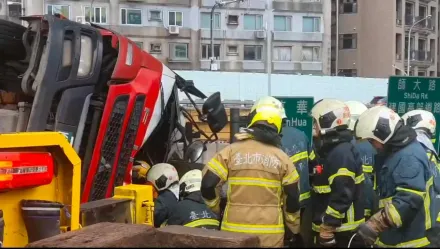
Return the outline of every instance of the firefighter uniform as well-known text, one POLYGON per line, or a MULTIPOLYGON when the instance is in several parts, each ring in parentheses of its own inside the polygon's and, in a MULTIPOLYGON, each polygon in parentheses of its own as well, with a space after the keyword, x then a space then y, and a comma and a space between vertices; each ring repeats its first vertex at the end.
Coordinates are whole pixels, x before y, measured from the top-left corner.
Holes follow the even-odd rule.
POLYGON ((431 224, 430 206, 426 197, 426 187, 430 176, 428 159, 423 148, 417 141, 413 141, 408 145, 389 156, 384 163, 378 176, 379 196, 380 200, 379 207, 383 208, 387 205, 390 218, 395 226, 380 233, 379 240, 375 243, 380 247, 425 247, 429 245, 429 241, 425 236, 425 232, 431 224))
POLYGON ((372 213, 375 213, 378 209, 378 197, 376 193, 377 187, 377 182, 376 173, 374 167, 374 160, 376 153, 375 149, 372 146, 368 141, 358 141, 360 142, 355 142, 355 146, 359 153, 360 157, 362 161, 362 167, 365 178, 364 187, 364 195, 365 205, 364 212, 366 218, 370 217, 372 213))
POLYGON ((300 177, 300 205, 303 209, 310 201, 311 192, 310 194, 309 170, 308 166, 309 160, 309 156, 312 155, 312 151, 309 140, 305 134, 305 133, 298 129, 293 127, 283 127, 282 133, 282 140, 281 140, 283 149, 290 158, 294 164, 300 177))
POLYGON ((228 185, 227 202, 221 224, 221 230, 226 231, 253 234, 259 236, 261 247, 282 247, 284 242, 284 225, 283 210, 287 227, 295 234, 299 234, 299 191, 298 186, 299 176, 295 167, 287 155, 280 149, 252 139, 246 139, 233 143, 216 154, 208 163, 203 170, 202 195, 206 203, 215 213, 219 213, 220 189, 226 181, 228 185))
POLYGON ((159 227, 164 225, 169 217, 171 216, 172 212, 178 204, 178 200, 175 194, 168 190, 163 190, 158 196, 154 203, 154 223, 155 227, 159 227))
POLYGON ((328 150, 322 149, 318 152, 320 157, 319 161, 322 166, 323 170, 314 175, 312 185, 313 190, 312 194, 313 222, 312 227, 315 232, 319 234, 321 223, 334 228, 336 245, 340 247, 346 247, 352 234, 359 225, 365 221, 364 216, 364 206, 363 193, 364 175, 362 169, 362 163, 358 152, 351 142, 351 136, 350 134, 344 142, 343 138, 340 143, 332 145, 328 150))
POLYGON ((171 216, 168 220, 167 225, 181 225, 189 227, 193 227, 209 229, 218 230, 219 228, 219 222, 216 215, 207 207, 202 198, 200 191, 192 192, 177 204, 172 212, 171 216))

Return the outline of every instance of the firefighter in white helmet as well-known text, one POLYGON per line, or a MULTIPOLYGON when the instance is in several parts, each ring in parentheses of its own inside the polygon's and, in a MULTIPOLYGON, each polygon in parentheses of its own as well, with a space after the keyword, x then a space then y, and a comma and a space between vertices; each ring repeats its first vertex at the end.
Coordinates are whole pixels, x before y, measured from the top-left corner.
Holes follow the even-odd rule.
POLYGON ((215 214, 207 207, 202 198, 200 190, 202 178, 202 171, 197 169, 193 169, 184 174, 180 180, 180 200, 175 209, 173 210, 171 215, 168 220, 167 225, 181 225, 189 227, 193 227, 217 230, 219 229, 219 222, 216 214, 215 214))
POLYGON ((226 207, 221 224, 221 230, 226 231, 258 235, 261 247, 284 247, 284 218, 288 227, 297 238, 300 224, 299 211, 299 190, 298 186, 299 176, 294 165, 286 154, 281 149, 281 141, 280 134, 282 127, 282 121, 285 116, 284 109, 281 102, 273 97, 267 96, 256 101, 249 115, 249 126, 236 134, 237 141, 217 153, 208 163, 203 170, 202 195, 206 203, 215 213, 219 214, 220 190, 222 185, 227 182, 228 186, 228 193, 226 207))
POLYGON ((170 216, 172 211, 178 203, 179 197, 179 179, 178 174, 174 166, 170 164, 166 163, 160 163, 155 165, 148 171, 147 176, 147 181, 151 183, 159 194, 157 199, 155 200, 154 217, 154 223, 155 227, 159 227, 165 223, 170 216))
MULTIPOLYGON (((348 107, 344 102, 334 99, 324 99, 316 103, 310 112, 313 118, 314 137, 313 135, 315 152, 318 158, 318 165, 313 169, 312 188, 312 195, 311 204, 313 211, 312 228, 316 237, 316 243, 318 247, 347 247, 351 238, 355 232, 356 227, 364 221, 364 204, 362 196, 363 190, 364 176, 362 170, 362 163, 358 151, 352 143, 353 138, 352 133, 348 128, 348 124, 350 119, 350 112, 348 107)), ((359 239, 355 239, 351 244, 355 247, 363 246, 363 242, 359 239)))
MULTIPOLYGON (((365 208, 364 212, 367 219, 371 216, 371 212, 375 212, 378 207, 378 198, 375 192, 377 188, 376 183, 376 173, 374 169, 374 160, 376 153, 376 151, 368 141, 363 140, 357 141, 355 138, 353 141, 355 146, 359 153, 362 161, 362 166, 365 178, 364 189, 365 204, 365 208)), ((362 103, 358 101, 348 101, 344 103, 349 107, 351 116, 349 123, 349 128, 353 133, 355 124, 361 114, 365 112, 368 108, 362 103)))
POLYGON ((429 160, 432 179, 429 180, 427 188, 430 196, 431 206, 431 216, 433 221, 431 225, 437 227, 428 233, 428 239, 430 239, 431 243, 437 247, 439 246, 439 236, 438 231, 433 238, 430 236, 434 230, 439 230, 439 226, 440 218, 439 214, 440 208, 440 178, 439 165, 440 161, 436 150, 434 147, 436 127, 436 120, 434 116, 431 112, 424 110, 413 110, 404 114, 402 118, 407 126, 409 126, 415 130, 417 134, 417 139, 423 146, 427 154, 429 160), (436 223, 437 217, 439 219, 436 223))
POLYGON ((366 111, 360 116, 355 127, 356 138, 368 140, 378 152, 375 163, 376 166, 380 165, 378 184, 380 203, 380 209, 366 222, 359 226, 357 235, 363 238, 368 246, 375 244, 379 247, 425 247, 431 245, 426 236, 426 230, 431 220, 428 207, 425 212, 426 189, 427 183, 430 177, 429 162, 424 149, 417 140, 415 131, 404 124, 403 120, 392 110, 384 106, 377 106, 366 111))

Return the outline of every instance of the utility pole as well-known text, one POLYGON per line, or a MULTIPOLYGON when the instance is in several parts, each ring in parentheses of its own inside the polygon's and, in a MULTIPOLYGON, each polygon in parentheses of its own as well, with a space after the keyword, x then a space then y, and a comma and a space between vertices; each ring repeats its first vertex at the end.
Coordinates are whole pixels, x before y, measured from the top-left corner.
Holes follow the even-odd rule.
POLYGON ((231 0, 227 1, 216 1, 211 10, 210 17, 210 35, 211 57, 210 70, 215 72, 216 68, 214 68, 214 62, 215 58, 214 53, 214 41, 213 32, 214 14, 215 8, 224 6, 225 5, 238 2, 244 2, 244 0, 231 0))
POLYGON ((413 23, 409 30, 408 35, 408 43, 407 54, 408 58, 407 65, 407 75, 410 75, 410 60, 411 60, 410 56, 411 46, 410 47, 411 41, 411 34, 413 27, 419 23, 426 20, 431 18, 431 15, 427 15, 426 17, 413 23))
POLYGON ((273 29, 271 24, 272 24, 273 19, 272 14, 273 14, 272 9, 272 0, 266 0, 266 11, 267 15, 265 29, 266 27, 266 62, 268 82, 267 81, 268 87, 268 96, 271 96, 271 82, 272 62, 272 31, 273 29))

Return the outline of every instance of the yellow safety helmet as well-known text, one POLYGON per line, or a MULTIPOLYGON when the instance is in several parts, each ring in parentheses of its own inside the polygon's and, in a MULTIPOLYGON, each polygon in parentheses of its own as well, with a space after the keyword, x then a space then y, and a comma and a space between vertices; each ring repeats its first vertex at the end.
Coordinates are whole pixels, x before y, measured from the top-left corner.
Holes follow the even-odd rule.
POLYGON ((269 96, 264 96, 266 97, 262 97, 255 102, 249 114, 250 124, 249 122, 248 128, 254 125, 259 122, 265 122, 270 125, 272 125, 276 127, 278 133, 282 132, 281 131, 282 125, 282 121, 286 116, 284 108, 282 103, 277 99, 273 97, 269 96))

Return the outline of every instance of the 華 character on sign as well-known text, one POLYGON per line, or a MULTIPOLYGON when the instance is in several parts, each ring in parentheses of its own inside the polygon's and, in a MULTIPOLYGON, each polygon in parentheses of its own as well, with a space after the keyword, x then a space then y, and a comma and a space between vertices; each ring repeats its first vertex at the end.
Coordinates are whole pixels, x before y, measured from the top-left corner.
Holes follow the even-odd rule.
POLYGON ((300 100, 298 101, 297 102, 297 114, 304 114, 308 113, 307 102, 306 100, 300 100))

